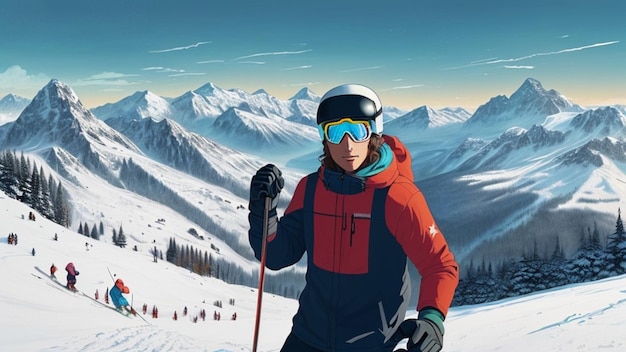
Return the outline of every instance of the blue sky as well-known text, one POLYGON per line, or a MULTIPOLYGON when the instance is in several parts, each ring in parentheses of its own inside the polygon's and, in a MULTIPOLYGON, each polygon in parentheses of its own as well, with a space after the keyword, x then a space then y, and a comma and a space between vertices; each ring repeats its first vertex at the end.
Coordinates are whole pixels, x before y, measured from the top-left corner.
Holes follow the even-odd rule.
POLYGON ((305 3, 291 0, 238 0, 220 1, 198 0, 156 1, 148 0, 64 1, 0 0, 0 97, 12 92, 31 99, 52 77, 71 85, 85 105, 90 108, 117 101, 137 91, 149 90, 161 96, 175 97, 211 82, 224 89, 239 88, 251 93, 261 88, 281 99, 289 98, 305 85, 320 95, 333 86, 344 83, 362 83, 377 90, 384 104, 410 109, 423 105, 439 108, 459 106, 474 109, 499 93, 509 96, 529 77, 537 79, 548 89, 554 89, 581 105, 626 104, 626 0, 530 0, 524 1, 408 0, 362 1, 346 0, 316 0, 305 3))

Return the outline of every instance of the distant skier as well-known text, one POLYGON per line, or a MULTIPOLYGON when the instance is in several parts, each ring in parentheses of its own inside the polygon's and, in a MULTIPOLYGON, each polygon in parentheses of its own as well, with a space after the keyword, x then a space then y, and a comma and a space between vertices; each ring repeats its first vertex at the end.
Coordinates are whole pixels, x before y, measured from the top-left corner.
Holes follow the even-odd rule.
POLYGON ((76 281, 77 283, 76 276, 80 275, 78 270, 77 270, 72 262, 70 262, 66 265, 65 269, 68 273, 66 278, 67 280, 66 288, 67 288, 73 291, 78 291, 75 287, 76 281))
POLYGON ((121 311, 124 310, 131 314, 136 315, 136 311, 131 307, 126 299, 121 294, 127 294, 130 292, 128 287, 124 285, 123 279, 118 278, 115 282, 115 285, 109 290, 109 294, 112 302, 116 308, 121 311))
POLYGON ((57 267, 56 267, 53 262, 50 268, 50 274, 51 278, 55 280, 57 279, 55 275, 56 271, 57 271, 57 267))

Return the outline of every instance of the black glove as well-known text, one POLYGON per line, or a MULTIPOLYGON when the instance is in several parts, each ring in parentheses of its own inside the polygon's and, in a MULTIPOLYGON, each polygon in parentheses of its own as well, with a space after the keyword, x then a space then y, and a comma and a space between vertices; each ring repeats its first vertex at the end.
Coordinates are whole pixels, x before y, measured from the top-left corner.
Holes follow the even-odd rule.
POLYGON ((410 336, 407 344, 408 352, 437 352, 441 350, 443 345, 443 334, 437 325, 428 319, 408 319, 401 324, 406 329, 410 329, 411 327, 415 330, 410 336))
POLYGON ((77 271, 75 271, 75 275, 78 276, 79 274, 79 272, 77 271))
POLYGON ((284 185, 284 180, 282 176, 282 172, 273 164, 267 164, 258 170, 251 180, 250 195, 250 201, 249 210, 256 212, 264 209, 264 201, 265 197, 271 197, 271 209, 275 209, 278 204, 278 197, 284 185))

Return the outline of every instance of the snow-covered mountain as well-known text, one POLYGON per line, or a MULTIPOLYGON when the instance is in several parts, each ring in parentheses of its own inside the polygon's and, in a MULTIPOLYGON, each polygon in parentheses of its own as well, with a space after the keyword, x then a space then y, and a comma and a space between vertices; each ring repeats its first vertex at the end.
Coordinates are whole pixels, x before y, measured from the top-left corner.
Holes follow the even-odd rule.
POLYGON ((15 120, 23 110, 30 102, 30 100, 26 98, 13 94, 9 94, 0 99, 0 126, 8 122, 15 120))
POLYGON ((461 108, 447 108, 436 110, 426 106, 421 106, 401 116, 396 118, 385 125, 385 132, 395 135, 408 134, 407 129, 424 129, 430 127, 435 127, 464 122, 471 116, 469 112, 461 108))
MULTIPOLYGON (((52 80, 37 95, 17 120, 6 125, 6 136, 1 142, 2 149, 23 151, 49 174, 61 180, 71 199, 73 227, 80 223, 103 223, 114 228, 123 222, 125 231, 132 234, 129 246, 145 243, 142 234, 155 232, 150 223, 154 220, 146 214, 153 211, 145 208, 169 208, 187 221, 188 225, 179 229, 181 238, 189 236, 186 231, 193 227, 208 233, 206 237, 220 242, 220 246, 236 250, 234 257, 254 261, 246 239, 247 214, 245 210, 249 185, 249 178, 264 162, 218 144, 184 129, 174 121, 163 119, 157 122, 150 118, 131 120, 117 126, 120 132, 97 118, 83 106, 72 89, 58 80, 52 80), (127 208, 125 218, 112 217, 112 212, 119 207, 127 208), (145 219, 138 222, 132 220, 145 219)), ((286 177, 285 195, 287 199, 297 180, 297 173, 291 172, 286 177)), ((169 238, 159 238, 155 244, 165 248, 169 238)))
POLYGON ((174 113, 170 104, 167 100, 149 91, 138 92, 115 103, 109 103, 91 110, 94 114, 110 124, 115 124, 119 122, 121 124, 150 117, 156 120, 161 120, 167 118, 171 119, 174 113))
POLYGON ((622 180, 626 171, 622 146, 624 139, 624 115, 617 107, 606 107, 585 111, 554 90, 544 90, 536 79, 527 79, 509 99, 502 95, 491 99, 487 104, 481 106, 460 128, 452 125, 419 130, 412 138, 409 146, 414 160, 414 173, 421 178, 417 183, 425 194, 445 234, 456 247, 459 260, 489 258, 494 265, 508 258, 516 258, 537 240, 541 248, 553 248, 557 235, 570 254, 578 244, 580 229, 594 227, 594 221, 600 224, 603 236, 612 232, 617 211, 623 204, 626 187, 622 180), (518 244, 503 251, 503 242, 518 244))
POLYGON ((492 98, 485 104, 481 105, 465 123, 468 127, 479 125, 491 128, 484 130, 491 132, 495 128, 501 130, 516 126, 520 127, 529 128, 535 124, 542 124, 546 117, 552 115, 563 112, 582 112, 583 109, 570 101, 564 96, 554 90, 545 90, 542 86, 540 82, 535 79, 529 78, 508 99, 505 95, 500 95, 492 98))
POLYGON ((217 140, 223 145, 235 149, 242 147, 242 151, 252 154, 257 154, 283 152, 293 146, 309 149, 317 146, 319 138, 315 126, 315 112, 320 98, 307 88, 302 89, 288 101, 283 101, 272 96, 262 89, 251 94, 239 89, 224 90, 212 83, 208 83, 199 88, 185 93, 178 97, 168 99, 156 96, 149 92, 138 92, 117 102, 92 109, 95 115, 114 126, 119 126, 129 121, 149 117, 158 120, 167 118, 175 121, 188 130, 210 139, 217 140), (249 126, 248 121, 257 120, 249 126), (241 115, 247 116, 242 120, 241 115))

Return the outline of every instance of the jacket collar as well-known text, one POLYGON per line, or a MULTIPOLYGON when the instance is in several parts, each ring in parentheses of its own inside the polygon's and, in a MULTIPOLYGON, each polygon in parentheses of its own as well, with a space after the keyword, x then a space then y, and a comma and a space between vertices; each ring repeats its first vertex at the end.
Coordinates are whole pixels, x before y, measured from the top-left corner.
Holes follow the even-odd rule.
POLYGON ((373 175, 365 177, 360 177, 339 172, 329 169, 323 166, 319 168, 319 175, 327 189, 336 193, 350 195, 362 192, 368 188, 382 188, 390 186, 399 176, 403 176, 413 182, 413 175, 411 169, 411 158, 406 148, 396 137, 384 135, 385 143, 387 143, 393 152, 393 157, 386 168, 373 175))

